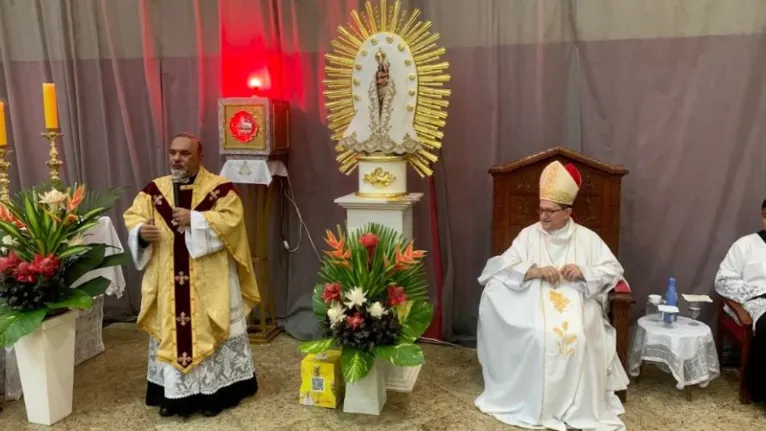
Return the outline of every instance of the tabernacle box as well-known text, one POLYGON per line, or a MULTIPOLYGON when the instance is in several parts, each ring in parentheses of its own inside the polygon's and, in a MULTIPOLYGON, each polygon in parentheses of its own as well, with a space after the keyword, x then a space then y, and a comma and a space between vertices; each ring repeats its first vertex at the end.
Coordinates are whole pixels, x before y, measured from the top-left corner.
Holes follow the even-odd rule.
POLYGON ((220 98, 218 103, 219 121, 219 140, 220 154, 227 156, 251 156, 267 158, 278 158, 287 155, 289 148, 289 106, 287 102, 258 97, 248 98, 220 98))
POLYGON ((337 350, 330 350, 321 354, 309 354, 301 361, 301 373, 302 379, 299 398, 299 403, 305 405, 316 406, 328 408, 337 408, 343 396, 344 388, 340 362, 341 352, 337 350))

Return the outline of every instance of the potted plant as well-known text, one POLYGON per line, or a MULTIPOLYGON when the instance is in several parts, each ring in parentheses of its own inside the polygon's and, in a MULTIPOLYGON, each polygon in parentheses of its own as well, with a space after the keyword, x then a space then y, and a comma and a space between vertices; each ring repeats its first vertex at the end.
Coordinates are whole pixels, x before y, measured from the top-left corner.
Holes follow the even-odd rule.
POLYGON ((3 237, 0 252, 0 347, 15 347, 29 422, 50 425, 71 414, 72 404, 75 321, 79 311, 91 308, 93 298, 103 294, 109 285, 109 280, 101 276, 77 285, 78 279, 92 270, 131 262, 127 251, 107 256, 107 244, 82 244, 82 237, 121 195, 121 188, 101 194, 87 192, 84 185, 69 187, 56 183, 47 183, 34 188, 23 190, 9 202, 0 202, 0 233, 3 237))
POLYGON ((347 236, 339 228, 337 236, 328 230, 325 240, 330 248, 323 258, 318 282, 313 292, 313 309, 324 339, 302 343, 301 352, 318 354, 338 346, 341 350, 341 367, 346 385, 344 411, 379 414, 386 399, 383 371, 378 360, 385 360, 396 366, 416 366, 424 363, 423 351, 415 342, 425 331, 433 318, 433 307, 428 301, 427 281, 423 264, 424 251, 414 249, 414 244, 393 229, 377 224, 369 224, 347 236))

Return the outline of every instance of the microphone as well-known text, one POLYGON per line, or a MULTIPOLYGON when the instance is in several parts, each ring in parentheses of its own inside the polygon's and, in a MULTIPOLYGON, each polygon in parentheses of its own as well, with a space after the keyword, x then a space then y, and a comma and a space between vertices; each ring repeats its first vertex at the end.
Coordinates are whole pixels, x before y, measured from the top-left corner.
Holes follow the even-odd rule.
POLYGON ((184 174, 181 172, 174 171, 172 174, 173 194, 175 207, 180 207, 180 203, 179 199, 180 193, 180 188, 181 184, 185 182, 186 178, 184 174))

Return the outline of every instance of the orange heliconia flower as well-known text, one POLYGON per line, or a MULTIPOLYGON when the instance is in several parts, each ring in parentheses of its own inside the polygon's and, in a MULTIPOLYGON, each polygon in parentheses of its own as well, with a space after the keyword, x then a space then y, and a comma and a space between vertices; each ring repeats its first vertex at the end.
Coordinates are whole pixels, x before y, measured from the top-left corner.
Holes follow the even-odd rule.
POLYGON ((85 194, 85 185, 81 185, 76 188, 73 194, 69 199, 67 203, 67 212, 71 212, 77 208, 84 198, 85 194))
POLYGON ((10 211, 4 204, 0 203, 0 221, 11 223, 15 225, 20 228, 24 228, 25 227, 23 223, 10 212, 10 211))
POLYGON ((395 269, 400 270, 409 268, 412 265, 417 263, 425 254, 425 250, 413 250, 413 242, 410 242, 403 253, 398 243, 395 247, 395 269))
POLYGON ((336 263, 341 263, 350 258, 351 254, 350 250, 347 250, 345 244, 346 240, 344 236, 341 235, 340 239, 336 238, 336 237, 330 230, 326 230, 326 235, 325 242, 333 249, 325 252, 326 254, 334 258, 340 260, 336 263))

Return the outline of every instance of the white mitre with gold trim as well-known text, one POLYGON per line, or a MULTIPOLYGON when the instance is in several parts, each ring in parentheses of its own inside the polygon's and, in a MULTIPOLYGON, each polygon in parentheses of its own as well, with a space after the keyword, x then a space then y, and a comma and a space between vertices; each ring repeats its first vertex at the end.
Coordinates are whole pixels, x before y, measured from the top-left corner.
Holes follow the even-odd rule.
POLYGON ((565 166, 558 161, 554 161, 545 167, 541 175, 539 188, 540 200, 544 200, 564 205, 572 205, 579 191, 582 181, 580 173, 575 166, 570 163, 565 166))

